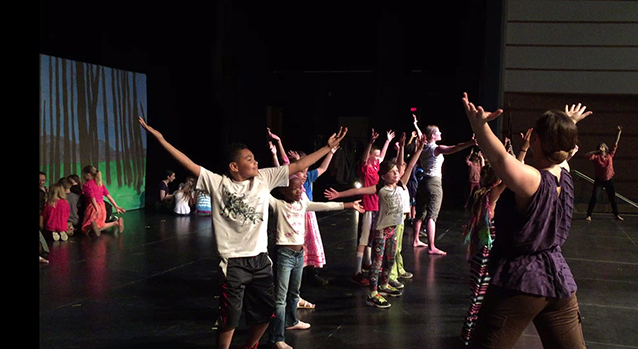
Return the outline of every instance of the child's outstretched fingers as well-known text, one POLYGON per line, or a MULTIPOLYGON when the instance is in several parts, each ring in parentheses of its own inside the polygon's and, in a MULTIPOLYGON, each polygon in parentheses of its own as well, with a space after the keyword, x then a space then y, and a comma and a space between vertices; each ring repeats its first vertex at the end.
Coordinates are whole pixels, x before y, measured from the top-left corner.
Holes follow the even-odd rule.
POLYGON ((324 191, 324 195, 327 199, 332 200, 338 198, 338 192, 332 188, 329 188, 324 191))
POLYGON ((361 200, 357 200, 353 202, 353 208, 360 213, 365 213, 365 210, 361 204, 360 205, 361 200))

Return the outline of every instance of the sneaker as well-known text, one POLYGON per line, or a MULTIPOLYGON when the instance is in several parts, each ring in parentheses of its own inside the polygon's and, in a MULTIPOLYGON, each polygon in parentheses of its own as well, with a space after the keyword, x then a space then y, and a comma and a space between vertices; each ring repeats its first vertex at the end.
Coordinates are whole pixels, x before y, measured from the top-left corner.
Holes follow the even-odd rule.
POLYGON ((298 322, 296 325, 288 327, 286 327, 286 330, 305 330, 310 328, 311 326, 310 324, 302 321, 298 321, 298 322))
POLYGON ((587 221, 591 221, 591 216, 588 216, 584 219, 587 221))
POLYGON ((404 279, 409 279, 413 278, 413 273, 409 272, 407 272, 407 271, 397 277, 404 279))
POLYGON ((616 215, 615 218, 616 220, 623 221, 624 220, 620 215, 616 215))
POLYGON ((391 307, 391 304, 382 296, 378 293, 376 295, 372 297, 368 296, 366 301, 366 305, 378 308, 385 309, 391 307))
POLYGON ((357 273, 352 276, 351 281, 359 285, 364 286, 369 286, 369 280, 362 274, 364 273, 357 273))
POLYGON ((68 239, 68 234, 67 236, 66 232, 60 232, 60 239, 63 241, 67 241, 68 239))
POLYGON ((387 287, 379 287, 379 291, 377 292, 383 296, 398 297, 402 295, 402 292, 400 291, 396 288, 392 286, 388 285, 387 287))
POLYGON ((389 285, 397 289, 403 289, 405 287, 403 283, 402 283, 397 280, 390 280, 389 283, 389 285))
POLYGON ((54 241, 59 241, 60 239, 60 234, 59 234, 56 232, 52 232, 52 236, 54 241))

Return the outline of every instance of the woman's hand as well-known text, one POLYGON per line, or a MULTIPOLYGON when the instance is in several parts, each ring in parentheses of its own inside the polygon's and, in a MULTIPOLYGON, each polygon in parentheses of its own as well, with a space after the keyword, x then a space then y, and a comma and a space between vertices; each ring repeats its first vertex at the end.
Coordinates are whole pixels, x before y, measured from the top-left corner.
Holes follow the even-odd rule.
POLYGON ((462 100, 464 105, 466 114, 471 125, 473 129, 478 126, 483 125, 495 119, 503 113, 503 109, 498 109, 493 112, 486 111, 480 106, 477 107, 472 103, 469 100, 467 93, 464 92, 462 100))
POLYGON ((590 111, 585 112, 586 106, 580 104, 579 102, 577 106, 573 104, 570 108, 567 104, 565 107, 565 112, 575 124, 582 120, 593 113, 594 112, 590 111))

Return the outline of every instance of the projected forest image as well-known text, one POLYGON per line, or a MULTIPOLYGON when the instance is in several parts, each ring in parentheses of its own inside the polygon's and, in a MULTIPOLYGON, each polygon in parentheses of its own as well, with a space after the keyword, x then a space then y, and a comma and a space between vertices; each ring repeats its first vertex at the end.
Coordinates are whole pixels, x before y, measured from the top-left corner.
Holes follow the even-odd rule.
POLYGON ((137 120, 138 115, 146 118, 146 75, 52 56, 40 55, 40 82, 39 159, 40 169, 47 174, 47 185, 71 174, 81 175, 81 169, 87 165, 93 165, 101 171, 104 183, 118 205, 128 210, 144 207, 144 193, 146 158, 146 135, 142 131, 137 120))

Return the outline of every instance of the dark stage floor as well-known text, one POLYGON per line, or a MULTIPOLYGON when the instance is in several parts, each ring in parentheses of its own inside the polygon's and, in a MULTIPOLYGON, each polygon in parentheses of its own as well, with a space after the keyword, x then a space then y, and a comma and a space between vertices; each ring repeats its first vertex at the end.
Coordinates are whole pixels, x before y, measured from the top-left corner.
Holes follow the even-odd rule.
MULTIPOLYGON (((126 231, 122 234, 103 233, 101 237, 72 236, 67 242, 51 242, 50 265, 40 265, 40 315, 39 342, 41 348, 194 348, 213 347, 215 343, 215 324, 220 278, 209 217, 178 217, 139 210, 124 214, 126 231)), ((296 348, 460 348, 459 334, 468 305, 468 268, 464 261, 464 249, 460 235, 462 224, 466 223, 467 212, 460 211, 442 211, 438 227, 438 247, 448 251, 448 256, 429 256, 424 249, 414 249, 407 243, 403 253, 407 269, 416 275, 412 280, 408 280, 402 297, 389 299, 393 307, 383 310, 365 306, 366 289, 350 282, 355 257, 356 217, 352 212, 318 213, 328 264, 320 274, 330 280, 330 284, 322 287, 304 283, 301 296, 317 304, 316 310, 299 310, 300 318, 313 325, 309 330, 297 332, 286 331, 287 342, 296 348)), ((614 221, 611 215, 597 215, 592 222, 585 222, 583 214, 576 214, 570 237, 564 248, 564 253, 576 278, 585 338, 589 348, 638 348, 638 217, 626 216, 623 222, 614 221)), ((533 327, 529 327, 519 341, 517 348, 538 348, 540 342, 533 327)), ((236 333, 234 343, 241 344, 247 332, 243 326, 236 333)), ((261 348, 268 348, 263 337, 261 348)))

